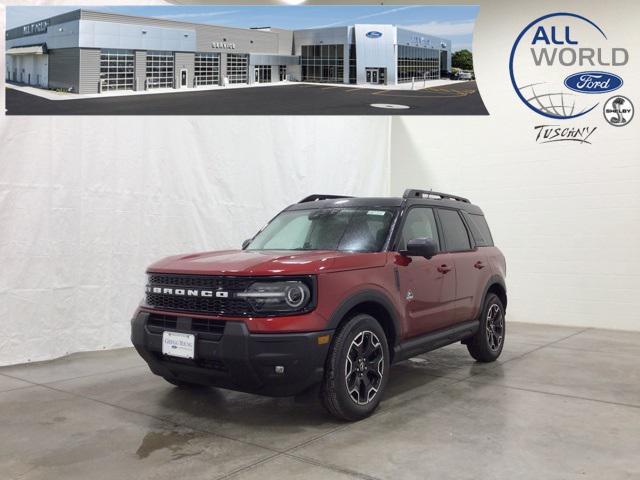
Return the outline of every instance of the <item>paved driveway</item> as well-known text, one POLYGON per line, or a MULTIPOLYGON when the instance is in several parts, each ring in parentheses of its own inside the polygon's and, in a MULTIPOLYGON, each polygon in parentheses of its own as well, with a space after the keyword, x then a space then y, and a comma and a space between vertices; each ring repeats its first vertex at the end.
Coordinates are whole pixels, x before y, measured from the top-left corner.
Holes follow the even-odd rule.
POLYGON ((358 88, 302 84, 279 86, 142 95, 82 99, 76 100, 53 101, 12 89, 6 89, 7 115, 388 115, 392 114, 413 115, 484 115, 488 113, 483 103, 475 82, 462 82, 457 84, 412 91, 408 90, 377 90, 358 88), (392 104, 410 107, 402 110, 373 108, 370 104, 392 104))

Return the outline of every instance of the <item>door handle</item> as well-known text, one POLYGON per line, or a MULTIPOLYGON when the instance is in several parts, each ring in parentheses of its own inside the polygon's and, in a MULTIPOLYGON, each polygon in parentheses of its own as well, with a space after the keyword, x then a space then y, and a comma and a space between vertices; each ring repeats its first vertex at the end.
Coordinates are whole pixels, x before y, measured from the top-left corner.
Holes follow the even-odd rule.
POLYGON ((485 268, 486 265, 481 261, 478 261, 474 264, 474 268, 478 269, 482 269, 485 268))
POLYGON ((437 267, 437 272, 445 274, 452 270, 452 268, 445 264, 441 265, 442 266, 437 267))

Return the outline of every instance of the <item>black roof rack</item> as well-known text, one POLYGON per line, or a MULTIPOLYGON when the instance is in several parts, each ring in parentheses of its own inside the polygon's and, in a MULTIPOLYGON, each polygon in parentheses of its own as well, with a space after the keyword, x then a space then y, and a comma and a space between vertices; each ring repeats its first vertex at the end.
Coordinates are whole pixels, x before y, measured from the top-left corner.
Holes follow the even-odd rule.
POLYGON ((403 193, 403 198, 421 198, 425 197, 428 198, 432 196, 434 197, 438 197, 441 199, 453 200, 462 202, 466 203, 470 203, 469 199, 462 197, 449 194, 445 193, 437 192, 430 190, 408 189, 403 193))
POLYGON ((304 198, 297 203, 315 202, 313 201, 332 199, 351 198, 355 198, 351 196, 340 195, 322 194, 313 194, 304 198))

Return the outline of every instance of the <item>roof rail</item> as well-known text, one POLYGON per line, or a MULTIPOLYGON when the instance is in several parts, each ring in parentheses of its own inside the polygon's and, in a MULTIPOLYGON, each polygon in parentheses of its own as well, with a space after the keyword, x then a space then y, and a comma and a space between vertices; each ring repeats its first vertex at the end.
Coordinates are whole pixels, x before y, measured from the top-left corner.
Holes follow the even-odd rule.
POLYGON ((438 197, 441 199, 453 200, 462 202, 466 203, 470 203, 469 199, 462 197, 449 194, 445 193, 437 192, 430 190, 406 189, 403 195, 403 198, 428 198, 432 196, 434 197, 438 197))
POLYGON ((322 194, 313 194, 304 198, 297 203, 304 203, 317 201, 322 200, 330 199, 353 198, 355 197, 350 196, 340 195, 322 194))

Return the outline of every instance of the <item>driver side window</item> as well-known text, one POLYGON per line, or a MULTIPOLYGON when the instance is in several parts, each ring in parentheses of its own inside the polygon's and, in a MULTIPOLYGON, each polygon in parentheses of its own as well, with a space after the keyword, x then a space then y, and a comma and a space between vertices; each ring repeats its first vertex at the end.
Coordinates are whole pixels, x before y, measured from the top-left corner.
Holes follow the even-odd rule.
POLYGON ((422 207, 414 207, 409 210, 405 219, 398 245, 398 250, 406 250, 407 241, 418 238, 427 238, 432 240, 437 246, 439 252, 440 246, 434 214, 432 208, 422 207))

